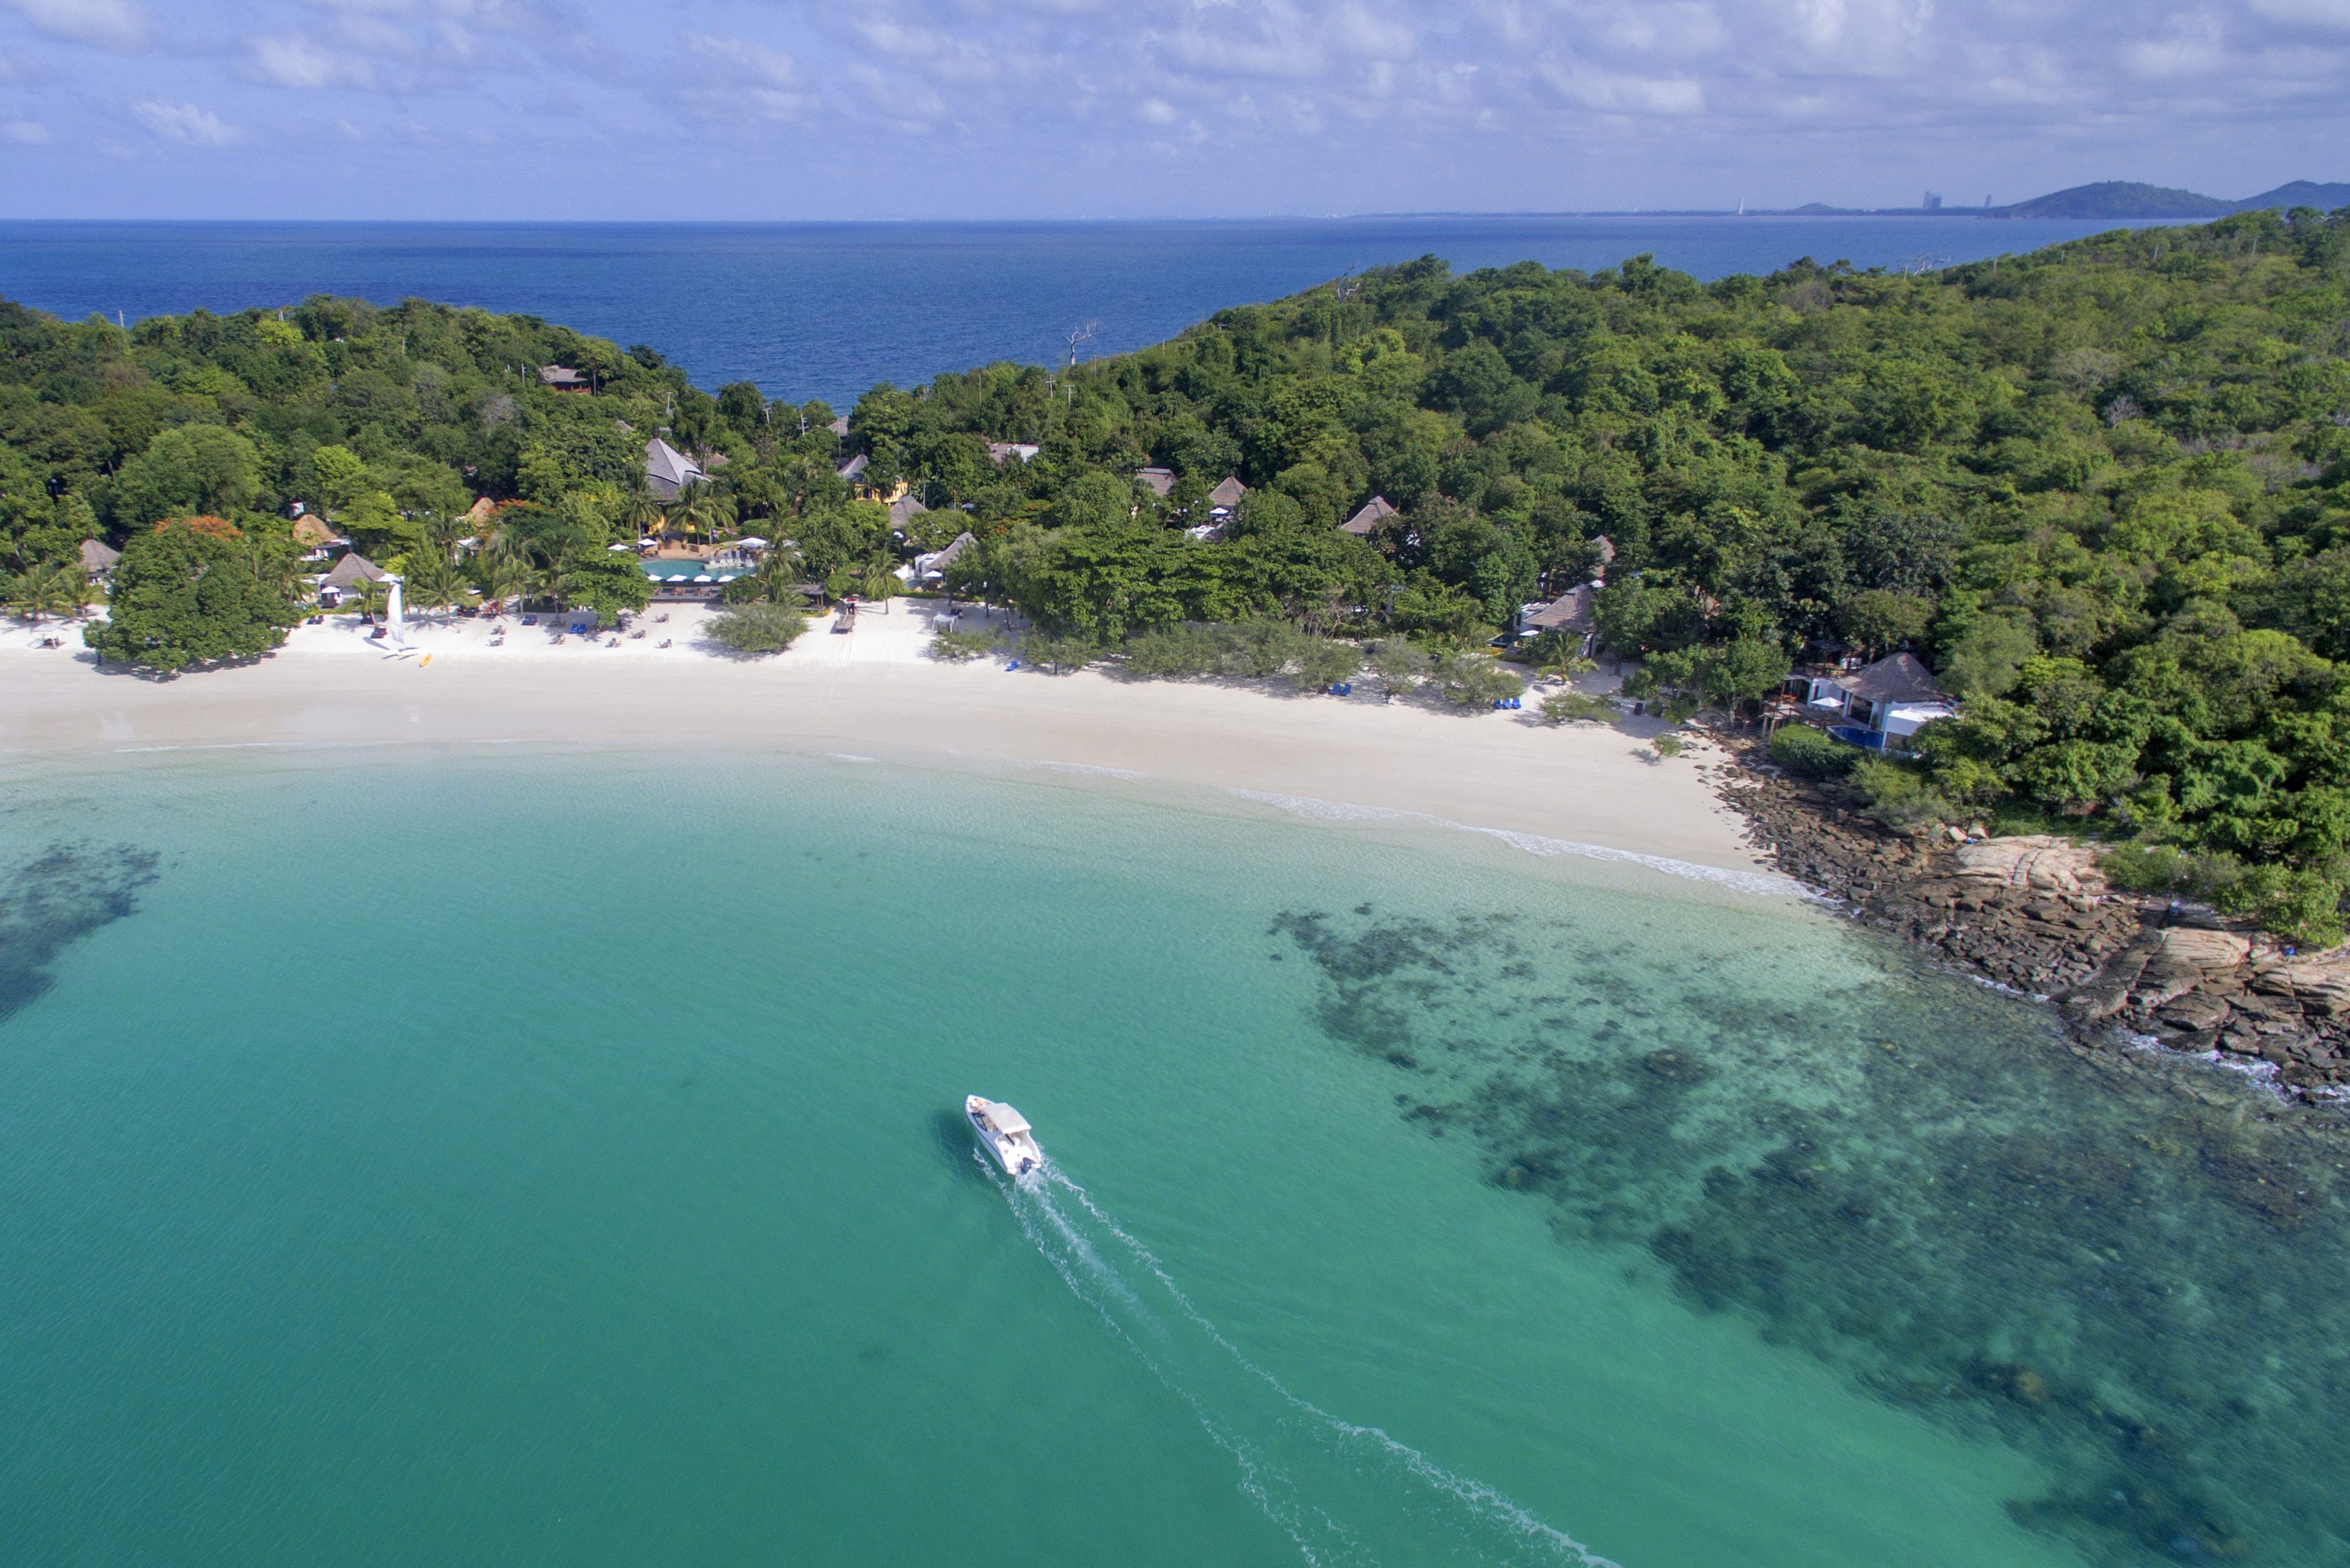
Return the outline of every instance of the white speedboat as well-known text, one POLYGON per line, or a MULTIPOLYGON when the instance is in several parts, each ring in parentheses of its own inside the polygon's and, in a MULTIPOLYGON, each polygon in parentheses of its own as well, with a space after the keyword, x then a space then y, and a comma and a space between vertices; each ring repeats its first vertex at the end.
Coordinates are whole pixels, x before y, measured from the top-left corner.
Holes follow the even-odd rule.
POLYGON ((1009 1174, 1017 1177, 1042 1167, 1045 1157, 1033 1137, 1030 1124, 1011 1106, 975 1096, 966 1097, 965 1111, 981 1145, 1009 1174))

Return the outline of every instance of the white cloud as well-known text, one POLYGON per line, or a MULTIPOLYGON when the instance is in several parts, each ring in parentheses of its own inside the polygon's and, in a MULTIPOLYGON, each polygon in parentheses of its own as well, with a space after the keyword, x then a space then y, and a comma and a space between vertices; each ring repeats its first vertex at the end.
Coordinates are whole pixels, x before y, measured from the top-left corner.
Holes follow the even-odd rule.
POLYGON ((366 59, 337 54, 301 36, 261 36, 251 40, 251 67, 261 78, 278 86, 300 89, 317 89, 339 87, 365 88, 374 86, 374 72, 366 59))
POLYGON ((241 132, 220 120, 214 114, 195 105, 151 97, 134 101, 130 106, 131 113, 150 132, 161 140, 192 146, 224 147, 240 139, 241 132))
POLYGON ((0 123, 0 138, 10 142, 26 145, 46 145, 53 140, 51 133, 45 125, 36 120, 25 119, 14 119, 0 123))
POLYGON ((703 59, 728 67, 738 78, 775 87, 795 86, 799 77, 796 62, 787 53, 741 38, 688 31, 682 38, 689 50, 703 59))
POLYGON ((23 16, 36 30, 52 36, 111 49, 127 50, 138 48, 146 40, 148 22, 145 11, 132 0, 0 0, 3 5, 23 16))
POLYGON ((1174 123, 1179 116, 1174 107, 1162 99, 1149 98, 1137 107, 1137 116, 1146 123, 1163 126, 1174 123))

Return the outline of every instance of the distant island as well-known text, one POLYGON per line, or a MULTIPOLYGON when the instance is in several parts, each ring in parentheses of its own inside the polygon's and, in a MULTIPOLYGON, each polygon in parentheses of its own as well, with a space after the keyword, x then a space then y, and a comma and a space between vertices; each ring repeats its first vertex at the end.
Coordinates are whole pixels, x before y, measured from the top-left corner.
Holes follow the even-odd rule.
POLYGON ((2350 205, 2350 182, 2320 182, 2302 179, 2242 200, 2230 200, 2137 182, 2107 181, 2081 185, 2002 206, 1950 207, 1938 193, 1927 192, 1918 206, 1856 208, 1813 202, 1788 209, 1643 209, 1588 213, 1585 216, 1968 216, 2007 218, 2137 221, 2147 220, 2206 220, 2246 213, 2308 207, 2329 212, 2350 205))
POLYGON ((1988 215, 1998 217, 2080 219, 2207 219, 2250 212, 2308 207, 2329 211, 2350 204, 2350 183, 2296 181, 2239 202, 2215 198, 2183 190, 2131 182, 2103 182, 2074 187, 2007 206, 1987 209, 1988 215))

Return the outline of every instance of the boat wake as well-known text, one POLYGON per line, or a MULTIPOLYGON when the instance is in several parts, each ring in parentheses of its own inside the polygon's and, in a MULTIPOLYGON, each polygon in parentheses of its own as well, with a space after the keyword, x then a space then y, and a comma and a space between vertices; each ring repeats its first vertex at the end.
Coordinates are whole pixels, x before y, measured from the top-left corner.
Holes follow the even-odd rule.
POLYGON ((1083 1188, 1050 1165, 1016 1180, 1000 1180, 1022 1230, 1068 1285, 1190 1410, 1206 1432, 1238 1465, 1240 1487, 1317 1568, 1391 1563, 1508 1564, 1534 1568, 1617 1568, 1614 1564, 1481 1482, 1455 1474, 1382 1430, 1345 1421, 1296 1395, 1236 1348, 1177 1285, 1152 1253, 1097 1205, 1083 1188))

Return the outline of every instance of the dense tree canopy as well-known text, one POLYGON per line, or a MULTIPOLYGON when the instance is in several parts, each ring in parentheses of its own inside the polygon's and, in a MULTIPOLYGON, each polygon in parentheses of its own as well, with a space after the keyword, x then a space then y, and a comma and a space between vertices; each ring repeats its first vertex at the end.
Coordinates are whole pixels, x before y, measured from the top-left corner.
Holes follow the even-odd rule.
POLYGON ((1156 348, 1058 371, 1000 364, 859 399, 844 449, 822 404, 771 403, 743 382, 706 395, 650 348, 621 349, 525 317, 318 298, 286 311, 73 325, 0 304, 0 569, 62 561, 90 531, 120 542, 164 517, 216 512, 258 540, 297 499, 391 563, 449 548, 452 519, 479 495, 500 501, 495 539, 465 569, 553 592, 593 590, 602 547, 660 517, 639 479, 649 433, 704 458, 712 484, 671 517, 691 533, 754 532, 795 540, 810 577, 850 582, 972 530, 949 584, 1008 598, 1061 637, 1102 643, 1192 623, 1284 619, 1311 630, 1468 643, 1503 625, 1518 601, 1586 579, 1614 550, 1596 610, 1604 641, 1695 691, 1750 695, 1808 638, 1840 638, 1874 652, 1914 645, 1968 702, 1965 719, 1928 732, 1928 782, 1947 800, 2152 830, 2203 850, 2336 878, 2350 842, 2350 692, 2336 663, 2350 654, 2350 215, 2301 210, 2097 238, 1916 276, 1810 263, 1706 285, 1638 257, 1594 275, 1524 265, 1457 277, 1433 257, 1216 317, 1156 348), (892 516, 834 473, 851 451, 879 494, 902 483, 933 510, 892 516), (1220 535, 1201 536, 1210 489, 1234 475, 1251 490, 1220 535), (1364 538, 1336 526, 1374 494, 1399 509, 1364 538), (578 369, 592 392, 543 386, 546 364, 578 369), (1172 471, 1168 494, 1133 477, 1144 465, 1172 471), (989 446, 1014 441, 1041 449, 1025 463, 989 446))
POLYGON ((294 565, 292 553, 264 538, 248 537, 221 519, 202 517, 157 525, 128 540, 114 573, 109 618, 86 630, 85 639, 103 659, 172 673, 211 663, 250 658, 279 645, 296 616, 286 585, 294 565))

